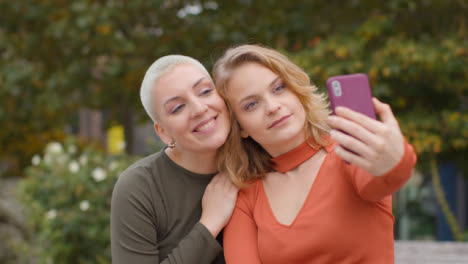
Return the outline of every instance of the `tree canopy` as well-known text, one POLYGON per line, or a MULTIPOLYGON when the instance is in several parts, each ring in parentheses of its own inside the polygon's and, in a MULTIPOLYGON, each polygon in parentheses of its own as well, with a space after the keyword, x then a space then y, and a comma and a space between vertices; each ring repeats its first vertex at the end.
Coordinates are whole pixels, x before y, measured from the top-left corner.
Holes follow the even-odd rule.
POLYGON ((202 1, 164 0, 154 1, 92 0, 57 1, 43 0, 0 1, 0 88, 0 122, 2 126, 0 133, 0 159, 17 160, 20 167, 50 139, 63 137, 65 124, 76 124, 78 107, 88 107, 105 110, 107 123, 116 122, 124 125, 130 139, 134 117, 148 121, 139 100, 139 88, 144 72, 156 58, 171 53, 186 54, 201 60, 208 68, 227 47, 241 43, 259 43, 282 50, 306 70, 314 82, 323 88, 326 78, 336 74, 364 72, 370 76, 374 94, 392 105, 399 118, 405 133, 421 154, 437 153, 455 160, 466 154, 468 133, 467 98, 468 69, 467 0, 400 0, 378 1, 364 0, 342 1, 276 1, 272 0, 202 1))

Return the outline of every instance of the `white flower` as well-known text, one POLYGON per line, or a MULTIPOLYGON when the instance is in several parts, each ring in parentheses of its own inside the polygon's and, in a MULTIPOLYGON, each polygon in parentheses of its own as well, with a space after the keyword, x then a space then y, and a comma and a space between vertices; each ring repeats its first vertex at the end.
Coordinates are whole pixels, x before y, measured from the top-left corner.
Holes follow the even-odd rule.
POLYGON ((85 200, 84 200, 82 201, 81 201, 79 205, 80 209, 80 210, 85 211, 87 211, 89 209, 90 205, 89 201, 85 200))
POLYGON ((77 173, 79 171, 80 167, 78 163, 79 162, 73 161, 71 163, 70 161, 69 167, 69 171, 72 173, 77 173))
POLYGON ((68 148, 68 152, 71 154, 75 154, 77 151, 77 147, 74 145, 70 145, 68 148))
POLYGON ((117 162, 113 161, 111 161, 108 167, 110 171, 111 170, 112 171, 116 169, 118 165, 117 162))
POLYGON ((56 209, 52 209, 50 210, 46 213, 46 217, 48 220, 52 220, 56 218, 57 214, 57 210, 56 209))
POLYGON ((31 161, 34 166, 36 166, 40 164, 41 160, 41 159, 39 155, 35 155, 33 156, 31 161))
POLYGON ((92 175, 93 179, 97 182, 100 182, 106 179, 107 175, 105 170, 99 167, 92 171, 92 175))
POLYGON ((183 18, 187 15, 189 14, 193 15, 197 15, 201 13, 203 8, 200 4, 189 4, 184 7, 184 8, 179 10, 177 14, 177 15, 179 18, 183 18))
POLYGON ((54 154, 58 154, 63 152, 63 148, 62 145, 58 142, 51 142, 47 144, 46 148, 46 152, 49 153, 54 154))
POLYGON ((117 145, 117 149, 120 150, 125 150, 126 144, 124 141, 120 141, 117 145))
POLYGON ((85 166, 86 165, 88 160, 87 156, 83 154, 83 155, 80 156, 79 161, 82 166, 85 166))

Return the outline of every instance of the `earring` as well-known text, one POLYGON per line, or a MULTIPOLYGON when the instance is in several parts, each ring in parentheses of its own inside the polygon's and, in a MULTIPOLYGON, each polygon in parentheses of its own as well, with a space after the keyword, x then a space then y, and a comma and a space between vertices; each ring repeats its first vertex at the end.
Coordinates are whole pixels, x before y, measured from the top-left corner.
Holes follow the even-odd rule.
POLYGON ((173 139, 167 144, 169 148, 175 148, 176 144, 176 141, 173 139))

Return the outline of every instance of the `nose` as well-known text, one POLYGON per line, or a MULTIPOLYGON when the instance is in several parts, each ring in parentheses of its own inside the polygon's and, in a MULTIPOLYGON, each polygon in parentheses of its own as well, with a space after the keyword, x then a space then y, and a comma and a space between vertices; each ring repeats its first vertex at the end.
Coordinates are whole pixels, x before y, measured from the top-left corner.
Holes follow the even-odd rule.
POLYGON ((280 108, 281 110, 281 104, 276 100, 272 98, 269 98, 266 103, 267 107, 267 111, 268 115, 270 115, 275 114, 280 108))
POLYGON ((198 116, 204 113, 208 110, 208 105, 200 99, 197 98, 192 101, 191 114, 191 116, 194 117, 198 116))

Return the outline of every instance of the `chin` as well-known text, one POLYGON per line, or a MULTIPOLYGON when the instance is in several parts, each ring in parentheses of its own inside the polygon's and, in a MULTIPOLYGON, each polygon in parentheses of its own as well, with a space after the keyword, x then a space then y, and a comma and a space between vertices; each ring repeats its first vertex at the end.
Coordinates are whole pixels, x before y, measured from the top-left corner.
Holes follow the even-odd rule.
POLYGON ((212 146, 214 149, 218 149, 222 147, 226 141, 227 137, 226 138, 222 138, 218 139, 217 140, 213 142, 212 146))
POLYGON ((203 145, 203 150, 208 151, 210 151, 217 150, 223 146, 226 141, 226 138, 228 137, 218 137, 210 139, 208 143, 203 145))

